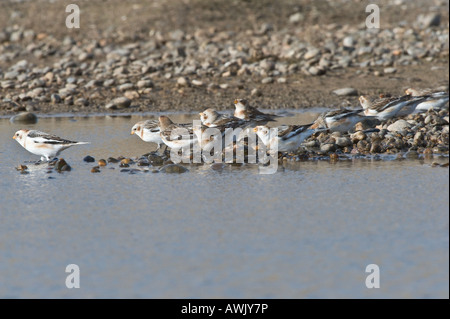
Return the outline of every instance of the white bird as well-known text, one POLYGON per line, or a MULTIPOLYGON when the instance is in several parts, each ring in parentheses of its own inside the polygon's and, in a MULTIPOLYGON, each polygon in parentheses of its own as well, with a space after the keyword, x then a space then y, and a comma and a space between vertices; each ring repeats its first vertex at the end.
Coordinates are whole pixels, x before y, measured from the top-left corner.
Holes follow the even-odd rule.
POLYGON ((418 90, 410 88, 404 92, 408 95, 415 97, 422 97, 424 100, 419 103, 415 108, 414 113, 421 113, 426 112, 431 109, 438 110, 442 109, 448 104, 449 100, 449 93, 442 91, 422 90, 418 90))
POLYGON ((402 116, 409 112, 413 112, 417 106, 420 101, 423 101, 423 97, 414 97, 407 95, 400 97, 386 98, 382 98, 378 100, 374 101, 370 101, 366 96, 360 96, 359 101, 364 110, 364 114, 367 116, 373 116, 377 118, 381 121, 385 121, 398 115, 402 109, 402 116))
POLYGON ((234 116, 240 119, 246 120, 252 122, 253 124, 251 127, 258 125, 264 125, 270 121, 275 121, 275 118, 280 116, 272 114, 263 113, 256 108, 249 105, 249 102, 245 99, 238 99, 234 100, 235 108, 234 116))
POLYGON ((160 131, 159 122, 156 120, 147 120, 138 122, 132 127, 131 131, 131 135, 135 134, 140 137, 143 141, 156 143, 158 145, 157 149, 158 151, 163 143, 160 135, 160 131))
POLYGON ((162 140, 168 147, 176 149, 186 147, 198 142, 198 138, 194 135, 192 127, 181 124, 176 124, 171 121, 167 116, 160 116, 159 119, 160 135, 162 140))
POLYGON ((277 138, 279 152, 286 151, 294 151, 298 149, 302 142, 316 132, 317 130, 309 128, 312 126, 309 124, 307 125, 285 125, 278 127, 278 134, 276 135, 272 133, 270 128, 266 126, 258 126, 253 129, 264 144, 264 145, 270 149, 274 146, 277 138))
POLYGON ((88 142, 79 142, 67 140, 54 135, 35 130, 29 130, 23 129, 16 132, 13 137, 15 140, 27 150, 33 154, 41 156, 41 160, 49 161, 57 156, 64 150, 74 145, 90 144, 88 142))
POLYGON ((328 129, 332 132, 338 131, 339 132, 346 132, 352 129, 357 123, 362 121, 368 117, 361 114, 362 110, 357 110, 341 109, 339 110, 331 111, 323 113, 317 118, 311 127, 313 129, 328 129))

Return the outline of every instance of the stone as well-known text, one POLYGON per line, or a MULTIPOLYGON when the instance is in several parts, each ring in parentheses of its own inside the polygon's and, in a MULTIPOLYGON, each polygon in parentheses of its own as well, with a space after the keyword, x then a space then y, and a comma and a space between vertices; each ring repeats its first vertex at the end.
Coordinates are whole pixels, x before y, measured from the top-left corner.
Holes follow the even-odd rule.
POLYGON ((165 173, 173 173, 178 174, 188 172, 189 170, 183 166, 176 164, 169 164, 162 167, 161 167, 159 171, 165 173))
POLYGON ((340 88, 342 89, 337 89, 333 91, 333 93, 339 96, 358 96, 358 91, 356 89, 352 88, 340 88))
POLYGON ((60 103, 61 103, 62 99, 61 98, 58 94, 52 94, 51 97, 51 103, 55 104, 60 103))
POLYGON ((293 14, 289 17, 289 22, 295 24, 300 22, 304 20, 304 15, 302 13, 298 12, 293 14))
POLYGON ((94 157, 87 155, 89 156, 84 157, 83 160, 85 162, 89 162, 87 163, 94 162, 95 162, 95 158, 92 158, 94 157))
POLYGON ((389 67, 385 68, 383 72, 386 74, 393 74, 397 72, 397 69, 393 67, 389 67))
POLYGON ((267 77, 261 80, 262 85, 263 84, 268 84, 273 83, 273 78, 271 77, 267 77))
POLYGON ((441 14, 437 13, 429 13, 425 14, 422 14, 418 15, 417 20, 418 25, 422 28, 428 28, 434 26, 439 26, 441 21, 441 14))
POLYGON ((29 124, 33 124, 37 123, 38 119, 36 115, 34 113, 28 112, 22 112, 10 118, 10 122, 13 123, 29 124))
POLYGON ((411 126, 406 120, 400 119, 395 122, 387 127, 388 130, 392 132, 398 132, 403 131, 411 126))
POLYGON ((354 37, 348 36, 343 39, 343 46, 349 48, 353 48, 355 43, 354 39, 352 38, 354 37))
POLYGON ((153 82, 150 80, 141 80, 137 82, 137 87, 140 89, 146 88, 150 88, 154 86, 153 82))
POLYGON ((119 97, 117 98, 116 98, 110 103, 105 107, 111 109, 117 108, 120 109, 127 108, 131 105, 131 101, 129 98, 125 97, 119 97))

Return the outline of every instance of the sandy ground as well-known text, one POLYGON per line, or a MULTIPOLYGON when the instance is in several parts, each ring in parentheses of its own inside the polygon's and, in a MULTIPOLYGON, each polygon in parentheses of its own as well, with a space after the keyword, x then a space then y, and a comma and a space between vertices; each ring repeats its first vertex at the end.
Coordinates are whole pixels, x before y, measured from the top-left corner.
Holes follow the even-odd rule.
MULTIPOLYGON (((1 1, 0 6, 0 30, 16 25, 33 30, 37 33, 50 34, 62 42, 65 36, 72 36, 76 41, 97 40, 118 43, 130 43, 134 41, 145 41, 154 30, 164 33, 178 29, 189 32, 201 29, 229 30, 235 32, 259 29, 263 23, 270 23, 275 30, 293 27, 288 18, 292 13, 301 11, 306 18, 294 28, 303 28, 309 43, 321 43, 314 31, 322 25, 359 25, 365 22, 365 1, 289 1, 249 0, 221 1, 217 0, 125 1, 114 0, 104 1, 74 1, 81 7, 81 29, 68 29, 64 27, 66 17, 65 6, 73 1, 1 1)), ((380 93, 401 94, 408 87, 430 88, 449 85, 449 61, 447 55, 430 61, 422 60, 418 65, 398 66, 395 74, 375 76, 375 72, 384 69, 375 67, 363 70, 354 67, 332 70, 321 76, 310 76, 300 72, 286 76, 287 83, 262 84, 259 76, 239 76, 227 78, 205 78, 205 83, 229 83, 227 90, 209 90, 205 87, 188 87, 181 90, 176 86, 176 78, 158 80, 155 90, 133 102, 130 111, 203 110, 205 106, 220 109, 232 109, 232 101, 238 97, 250 97, 251 90, 258 88, 264 94, 250 98, 262 108, 292 108, 358 106, 357 96, 341 97, 331 94, 335 88, 352 87, 358 90, 358 94, 376 95, 380 93)), ((414 23, 417 15, 430 9, 430 3, 425 1, 397 1, 401 5, 392 5, 393 1, 379 1, 382 11, 381 27, 391 27, 397 23, 399 15, 405 23, 414 23)), ((97 102, 81 109, 76 106, 61 104, 39 103, 37 111, 42 113, 77 112, 104 112, 104 103, 97 102)), ((0 64, 0 69, 5 70, 11 65, 24 58, 38 66, 51 65, 53 57, 42 60, 31 55, 21 56, 0 64)), ((448 12, 443 11, 441 25, 448 29, 448 12)), ((116 96, 107 90, 104 94, 106 100, 116 96)), ((1 109, 1 114, 13 114, 15 110, 1 109)), ((6 92, 0 88, 0 97, 6 97, 6 92)))

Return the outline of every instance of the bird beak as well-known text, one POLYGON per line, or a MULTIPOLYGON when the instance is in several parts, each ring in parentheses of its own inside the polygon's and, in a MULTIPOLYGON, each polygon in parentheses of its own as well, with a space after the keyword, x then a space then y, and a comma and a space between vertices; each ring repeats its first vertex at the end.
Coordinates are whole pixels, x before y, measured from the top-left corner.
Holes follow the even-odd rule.
POLYGON ((234 104, 237 104, 238 102, 238 100, 236 98, 234 101, 234 104))
POLYGON ((252 131, 257 132, 258 130, 258 128, 256 127, 252 129, 254 130, 252 131))
POLYGON ((133 131, 131 131, 131 135, 135 134, 135 132, 133 131))
POLYGON ((200 112, 199 115, 202 116, 203 116, 203 112, 200 112))
POLYGON ((15 135, 11 138, 16 139, 16 136, 15 135))

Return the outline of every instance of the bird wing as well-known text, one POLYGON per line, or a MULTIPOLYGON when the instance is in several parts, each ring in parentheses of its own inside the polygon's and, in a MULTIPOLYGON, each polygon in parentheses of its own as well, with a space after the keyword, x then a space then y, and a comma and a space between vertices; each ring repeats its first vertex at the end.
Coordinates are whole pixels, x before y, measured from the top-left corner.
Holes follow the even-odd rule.
POLYGON ((185 139, 185 138, 188 134, 190 139, 191 138, 193 134, 193 133, 192 129, 189 129, 189 128, 176 125, 171 125, 159 134, 163 137, 168 141, 180 140, 185 139))
POLYGON ((78 142, 65 139, 58 137, 58 136, 39 131, 30 131, 27 137, 32 139, 35 143, 40 143, 49 144, 60 145, 77 144, 78 142))
POLYGON ((305 125, 289 125, 286 130, 279 131, 278 135, 282 140, 286 140, 291 138, 306 131, 312 124, 309 124, 305 125))
POLYGON ((159 125, 159 121, 155 120, 146 120, 143 125, 143 129, 147 130, 151 132, 155 132, 155 133, 160 131, 159 125))

